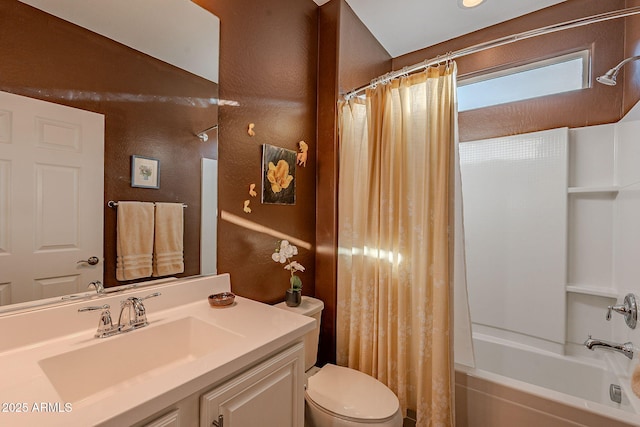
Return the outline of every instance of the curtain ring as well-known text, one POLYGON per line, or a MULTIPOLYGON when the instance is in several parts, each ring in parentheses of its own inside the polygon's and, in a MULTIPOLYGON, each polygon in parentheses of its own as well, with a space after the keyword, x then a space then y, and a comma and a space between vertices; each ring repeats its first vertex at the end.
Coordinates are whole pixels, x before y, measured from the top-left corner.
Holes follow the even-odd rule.
POLYGON ((445 54, 446 61, 445 62, 445 71, 447 71, 449 70, 452 59, 452 52, 450 51, 445 54))

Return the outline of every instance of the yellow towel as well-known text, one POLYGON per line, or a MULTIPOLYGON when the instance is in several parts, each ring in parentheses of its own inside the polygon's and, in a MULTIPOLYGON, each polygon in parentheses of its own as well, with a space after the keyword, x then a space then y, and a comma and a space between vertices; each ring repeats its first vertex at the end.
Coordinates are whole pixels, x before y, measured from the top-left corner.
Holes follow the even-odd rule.
POLYGON ((636 396, 640 398, 640 364, 636 364, 636 365, 633 372, 631 380, 631 386, 633 391, 636 396))
POLYGON ((183 205, 180 203, 156 203, 155 214, 155 238, 153 262, 153 277, 159 277, 184 272, 183 241, 183 205))
POLYGON ((117 219, 117 244, 116 277, 118 281, 132 280, 137 278, 150 277, 152 272, 152 259, 154 235, 154 203, 140 202, 118 202, 117 219))

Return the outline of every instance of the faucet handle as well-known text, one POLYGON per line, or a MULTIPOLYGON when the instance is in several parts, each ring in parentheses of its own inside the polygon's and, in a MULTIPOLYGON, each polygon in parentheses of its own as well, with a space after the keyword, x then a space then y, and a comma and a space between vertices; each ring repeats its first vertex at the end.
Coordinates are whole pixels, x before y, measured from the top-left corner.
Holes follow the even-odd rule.
POLYGON ((89 306, 78 309, 78 312, 94 311, 99 310, 108 310, 110 309, 110 305, 109 304, 105 304, 101 306, 89 306))
POLYGON ((129 303, 139 304, 143 301, 150 298, 159 296, 162 294, 158 292, 157 292, 143 297, 130 297, 120 302, 121 307, 129 303))
POLYGON ((638 312, 635 295, 630 293, 625 296, 623 304, 618 305, 608 306, 607 309, 606 319, 608 322, 611 318, 612 310, 623 315, 626 323, 631 329, 635 329, 637 321, 638 312))
POLYGON ((104 293, 104 286, 100 280, 96 280, 89 283, 88 288, 94 287, 97 293, 99 294, 104 293))
POLYGON ((609 305, 607 309, 606 320, 609 321, 611 320, 611 314, 614 307, 614 306, 609 305))
POLYGON ((611 316, 611 312, 614 311, 621 314, 625 315, 630 312, 630 308, 628 305, 624 304, 625 305, 620 305, 608 306, 607 320, 610 320, 611 316))
POLYGON ((143 297, 133 298, 132 301, 133 308, 136 315, 136 321, 141 323, 145 325, 147 324, 146 311, 143 301, 150 298, 156 297, 161 295, 161 293, 157 292, 143 297))
POLYGON ((141 300, 145 300, 154 297, 161 296, 161 294, 160 292, 157 292, 153 293, 141 298, 138 298, 141 300))
POLYGON ((110 311, 110 305, 106 304, 100 306, 89 306, 78 309, 78 312, 94 311, 98 310, 102 310, 98 326, 95 337, 100 338, 104 338, 113 335, 118 332, 118 327, 113 325, 110 311))

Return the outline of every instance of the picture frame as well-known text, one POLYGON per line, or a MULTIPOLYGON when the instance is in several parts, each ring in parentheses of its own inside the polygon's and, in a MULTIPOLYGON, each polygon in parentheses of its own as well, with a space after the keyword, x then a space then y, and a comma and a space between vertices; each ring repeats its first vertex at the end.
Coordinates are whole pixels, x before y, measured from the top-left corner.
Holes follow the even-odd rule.
POLYGON ((266 144, 263 144, 262 163, 262 196, 261 200, 263 204, 295 205, 296 201, 296 152, 291 150, 266 144))
POLYGON ((131 187, 158 189, 160 188, 160 160, 142 156, 134 155, 131 158, 131 187))

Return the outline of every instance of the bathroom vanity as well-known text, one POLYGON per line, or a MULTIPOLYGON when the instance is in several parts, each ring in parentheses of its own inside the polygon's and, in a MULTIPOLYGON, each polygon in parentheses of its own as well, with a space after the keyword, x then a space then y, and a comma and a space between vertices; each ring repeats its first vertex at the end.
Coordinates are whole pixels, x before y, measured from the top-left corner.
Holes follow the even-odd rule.
POLYGON ((304 334, 314 328, 315 320, 240 297, 231 306, 216 308, 209 307, 207 295, 231 290, 228 274, 182 280, 95 297, 91 300, 77 301, 38 310, 6 314, 0 317, 0 330, 4 331, 0 345, 0 425, 134 426, 302 426, 304 409, 304 334), (162 294, 144 302, 149 325, 138 329, 106 338, 94 338, 101 311, 77 312, 81 307, 110 305, 114 324, 118 321, 121 301, 131 297, 141 297, 157 292, 162 294))

